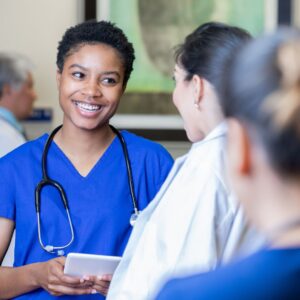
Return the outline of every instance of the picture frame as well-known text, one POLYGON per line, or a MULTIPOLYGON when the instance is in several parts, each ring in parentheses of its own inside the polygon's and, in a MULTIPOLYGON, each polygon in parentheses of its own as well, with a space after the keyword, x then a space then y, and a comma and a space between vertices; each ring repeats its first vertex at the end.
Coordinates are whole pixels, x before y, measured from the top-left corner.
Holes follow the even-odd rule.
POLYGON ((267 31, 273 31, 277 24, 278 0, 157 0, 153 1, 145 0, 95 0, 94 5, 91 0, 86 0, 86 5, 89 5, 89 19, 94 9, 97 20, 110 20, 123 30, 133 44, 136 52, 136 59, 133 72, 130 79, 125 93, 118 109, 118 113, 112 120, 117 127, 127 128, 145 136, 158 140, 175 140, 187 141, 181 118, 172 102, 172 92, 174 85, 172 81, 172 73, 174 66, 174 47, 183 41, 185 36, 202 23, 210 21, 219 21, 242 27, 246 29, 255 36, 267 31))

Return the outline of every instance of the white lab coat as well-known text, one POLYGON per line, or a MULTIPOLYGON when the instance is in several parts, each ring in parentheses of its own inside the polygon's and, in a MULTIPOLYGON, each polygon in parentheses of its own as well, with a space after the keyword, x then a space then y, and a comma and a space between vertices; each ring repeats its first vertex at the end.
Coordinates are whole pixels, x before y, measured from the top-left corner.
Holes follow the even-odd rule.
POLYGON ((109 291, 107 300, 121 300, 125 299, 138 300, 152 299, 157 292, 168 279, 177 276, 184 276, 198 272, 210 270, 240 255, 252 252, 262 245, 263 241, 254 231, 249 229, 245 224, 242 212, 234 198, 228 189, 224 172, 224 144, 226 136, 226 127, 223 122, 216 128, 202 141, 194 144, 188 154, 176 160, 175 164, 161 189, 149 206, 142 212, 135 226, 121 262, 114 275, 109 291))
POLYGON ((0 118, 0 157, 4 156, 6 154, 16 148, 22 144, 26 141, 23 135, 13 126, 8 122, 2 118, 0 118))

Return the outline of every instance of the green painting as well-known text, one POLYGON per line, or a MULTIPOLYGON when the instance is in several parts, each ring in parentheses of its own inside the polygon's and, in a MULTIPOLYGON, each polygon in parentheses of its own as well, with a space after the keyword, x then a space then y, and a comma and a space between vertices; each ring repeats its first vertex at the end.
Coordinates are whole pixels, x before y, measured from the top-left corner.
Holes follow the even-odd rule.
POLYGON ((182 42, 185 36, 202 23, 210 21, 219 21, 243 27, 255 35, 263 32, 265 11, 264 0, 109 0, 109 19, 123 29, 133 44, 136 51, 136 59, 133 72, 128 84, 125 103, 121 103, 120 113, 153 113, 172 114, 176 112, 171 102, 171 92, 174 85, 171 79, 174 63, 173 55, 175 46, 182 42))
POLYGON ((245 28, 255 35, 263 31, 264 27, 264 0, 110 0, 111 5, 110 12, 110 19, 123 29, 133 43, 136 50, 136 55, 135 70, 129 83, 128 87, 128 91, 141 92, 170 92, 173 86, 170 77, 173 66, 173 50, 174 46, 181 42, 185 35, 189 33, 198 26, 203 23, 213 20, 225 22, 245 28))

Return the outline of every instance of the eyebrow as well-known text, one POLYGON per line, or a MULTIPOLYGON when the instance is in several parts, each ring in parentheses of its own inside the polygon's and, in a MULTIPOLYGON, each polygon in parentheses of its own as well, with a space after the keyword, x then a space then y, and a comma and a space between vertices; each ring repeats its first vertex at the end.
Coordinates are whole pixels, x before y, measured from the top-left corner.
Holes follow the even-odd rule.
MULTIPOLYGON (((119 77, 119 78, 121 77, 119 73, 120 72, 114 71, 107 71, 99 73, 102 75, 115 75, 119 77)), ((85 71, 86 71, 89 69, 82 66, 83 65, 75 64, 71 64, 73 65, 69 66, 69 69, 76 67, 81 69, 85 71)))
POLYGON ((73 65, 69 66, 69 69, 76 67, 80 68, 81 69, 86 70, 88 69, 78 64, 71 64, 73 65))
POLYGON ((116 71, 108 71, 106 72, 102 72, 101 75, 115 75, 119 77, 120 78, 121 77, 119 73, 116 71))

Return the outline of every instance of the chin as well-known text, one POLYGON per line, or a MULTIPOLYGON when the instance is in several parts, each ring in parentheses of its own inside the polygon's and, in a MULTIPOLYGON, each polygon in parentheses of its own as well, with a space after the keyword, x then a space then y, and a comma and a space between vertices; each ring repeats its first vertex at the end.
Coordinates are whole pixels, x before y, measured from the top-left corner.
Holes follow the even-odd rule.
POLYGON ((79 129, 83 130, 90 131, 98 130, 108 124, 108 121, 104 122, 105 121, 93 122, 89 122, 83 121, 81 122, 74 122, 73 125, 79 129))
POLYGON ((193 143, 199 142, 203 140, 205 137, 205 135, 203 134, 190 134, 187 132, 186 132, 188 140, 193 143))

